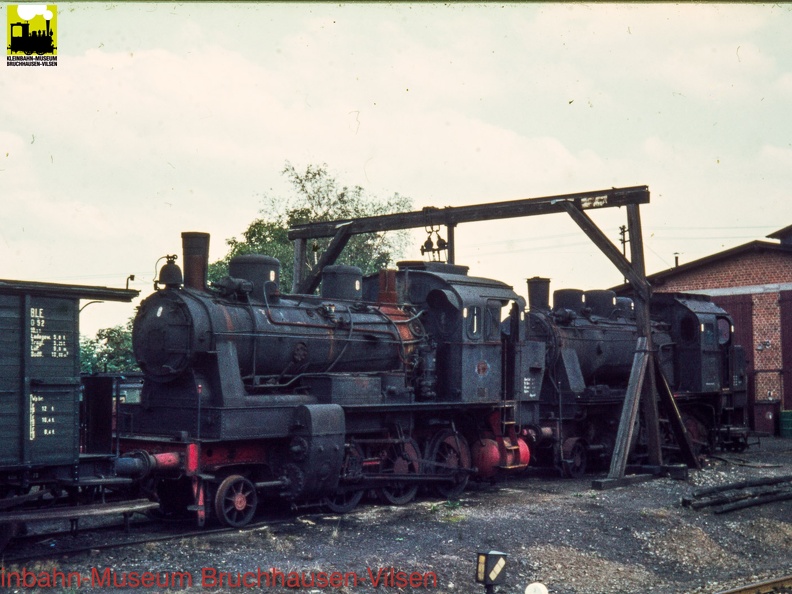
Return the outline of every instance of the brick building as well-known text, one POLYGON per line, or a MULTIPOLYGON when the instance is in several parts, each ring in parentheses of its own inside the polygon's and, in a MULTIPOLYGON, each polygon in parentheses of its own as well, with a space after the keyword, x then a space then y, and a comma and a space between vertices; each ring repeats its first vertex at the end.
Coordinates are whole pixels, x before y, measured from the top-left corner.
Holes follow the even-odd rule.
POLYGON ((705 293, 711 296, 714 302, 728 311, 734 319, 736 343, 743 345, 748 363, 749 377, 749 419, 753 427, 753 404, 771 399, 780 400, 784 410, 792 410, 792 225, 766 236, 779 242, 758 240, 647 276, 654 292, 684 292, 705 293))

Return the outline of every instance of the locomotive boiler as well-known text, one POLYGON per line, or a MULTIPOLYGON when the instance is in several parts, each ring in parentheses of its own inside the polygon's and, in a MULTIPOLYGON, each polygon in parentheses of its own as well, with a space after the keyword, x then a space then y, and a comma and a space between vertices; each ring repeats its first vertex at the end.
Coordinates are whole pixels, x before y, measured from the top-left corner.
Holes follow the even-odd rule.
MULTIPOLYGON (((420 324, 411 324, 406 312, 396 308, 356 306, 352 304, 330 302, 336 299, 359 301, 362 293, 361 280, 350 267, 336 267, 325 275, 322 296, 282 299, 278 293, 280 265, 277 260, 264 256, 251 255, 234 258, 230 264, 230 275, 215 295, 193 290, 157 292, 144 302, 135 320, 134 350, 141 369, 154 381, 169 382, 187 377, 184 372, 190 369, 202 369, 201 360, 214 356, 238 369, 244 390, 221 390, 214 377, 198 378, 203 387, 202 398, 211 403, 213 393, 224 399, 286 387, 285 380, 298 374, 343 373, 398 369, 403 360, 409 359, 419 339, 420 324), (219 343, 226 352, 214 354, 219 343)), ((176 266, 171 261, 164 272, 166 289, 182 284, 176 266)), ((190 288, 195 281, 188 277, 184 285, 190 288)))

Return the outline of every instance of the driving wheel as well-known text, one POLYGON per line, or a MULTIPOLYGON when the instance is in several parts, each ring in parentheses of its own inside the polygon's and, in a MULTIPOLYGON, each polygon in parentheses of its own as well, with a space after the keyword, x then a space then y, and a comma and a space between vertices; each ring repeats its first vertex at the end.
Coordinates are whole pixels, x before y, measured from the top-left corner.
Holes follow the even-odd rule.
POLYGON ((255 487, 251 481, 240 475, 230 475, 218 486, 215 496, 215 511, 220 522, 225 525, 233 527, 241 527, 249 523, 255 512, 257 504, 257 496, 255 487))
MULTIPOLYGON (((385 477, 389 474, 399 475, 419 474, 421 469, 420 449, 416 441, 410 438, 403 443, 392 444, 384 452, 384 457, 382 461, 382 473, 385 477)), ((418 483, 402 482, 395 478, 392 484, 378 489, 377 493, 385 501, 393 505, 403 505, 413 500, 418 490, 418 483)))

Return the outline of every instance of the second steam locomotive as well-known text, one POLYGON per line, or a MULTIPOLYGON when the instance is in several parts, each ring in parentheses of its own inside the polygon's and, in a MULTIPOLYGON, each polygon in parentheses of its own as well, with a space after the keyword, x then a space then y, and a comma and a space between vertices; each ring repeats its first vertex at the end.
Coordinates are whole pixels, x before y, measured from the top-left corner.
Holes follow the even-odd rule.
MULTIPOLYGON (((155 488, 164 511, 196 510, 200 523, 213 516, 226 525, 242 526, 251 520, 260 497, 276 496, 295 502, 319 501, 337 513, 352 509, 367 492, 393 504, 406 503, 424 486, 447 498, 460 494, 471 477, 483 479, 524 470, 532 459, 575 476, 611 456, 637 337, 630 301, 607 291, 558 291, 551 309, 548 281, 531 282, 531 307, 504 282, 470 276, 467 267, 433 262, 408 262, 365 278, 356 267, 327 266, 319 295, 289 295, 280 293, 278 260, 250 254, 231 260, 228 278, 207 288, 208 234, 184 233, 184 275, 171 256, 160 274, 158 290, 142 303, 134 323, 134 352, 145 377, 140 404, 123 404, 116 419, 127 472, 155 488)), ((688 295, 657 295, 653 301, 653 336, 662 368, 695 443, 702 449, 720 445, 743 447, 745 433, 731 427, 731 415, 746 396, 739 348, 732 345, 731 319, 706 298, 688 295)), ((634 456, 643 455, 639 436, 634 456)))

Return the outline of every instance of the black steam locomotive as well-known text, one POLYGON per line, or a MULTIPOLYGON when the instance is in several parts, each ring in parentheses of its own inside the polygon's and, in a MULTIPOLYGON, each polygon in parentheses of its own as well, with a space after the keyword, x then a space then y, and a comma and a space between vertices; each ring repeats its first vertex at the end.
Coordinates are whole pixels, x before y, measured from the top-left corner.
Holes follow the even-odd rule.
MULTIPOLYGON (((278 261, 265 256, 245 255, 231 260, 228 278, 207 288, 208 234, 184 233, 184 276, 171 255, 160 274, 157 291, 141 304, 133 329, 134 351, 145 377, 140 403, 121 406, 117 421, 126 472, 155 488, 165 514, 196 510, 200 524, 211 514, 227 525, 242 526, 251 520, 260 496, 278 496, 294 502, 319 501, 335 512, 351 510, 366 492, 392 504, 408 503, 423 485, 448 498, 460 494, 471 477, 484 479, 526 469, 531 459, 578 476, 592 463, 610 458, 636 343, 636 327, 629 300, 615 298, 613 292, 556 291, 554 308, 550 309, 548 282, 532 282, 530 311, 522 298, 503 282, 469 276, 467 267, 433 262, 407 262, 364 279, 354 267, 326 267, 319 295, 288 295, 280 293, 278 261)), ((744 447, 746 431, 732 426, 732 415, 744 404, 745 388, 739 348, 731 344, 731 321, 726 313, 701 296, 657 295, 653 303, 654 338, 662 368, 698 447, 744 447)), ((633 455, 640 458, 642 449, 639 436, 633 455)))
MULTIPOLYGON (((579 476, 585 472, 589 462, 607 462, 612 454, 636 345, 637 331, 632 299, 604 290, 584 291, 568 289, 555 291, 553 308, 549 304, 549 280, 536 277, 528 280, 530 308, 526 322, 526 339, 535 359, 525 379, 525 392, 518 406, 518 422, 529 435, 536 462, 558 464, 568 476, 579 476)), ((747 447, 747 428, 742 424, 747 403, 746 367, 742 346, 732 344, 733 329, 730 316, 704 296, 689 294, 655 294, 651 301, 652 338, 663 377, 671 388, 695 454, 703 454, 718 448, 741 450, 747 447)), ((668 438, 664 447, 668 458, 675 458, 678 450, 668 438)), ((671 435, 667 420, 663 420, 663 433, 671 435)))

